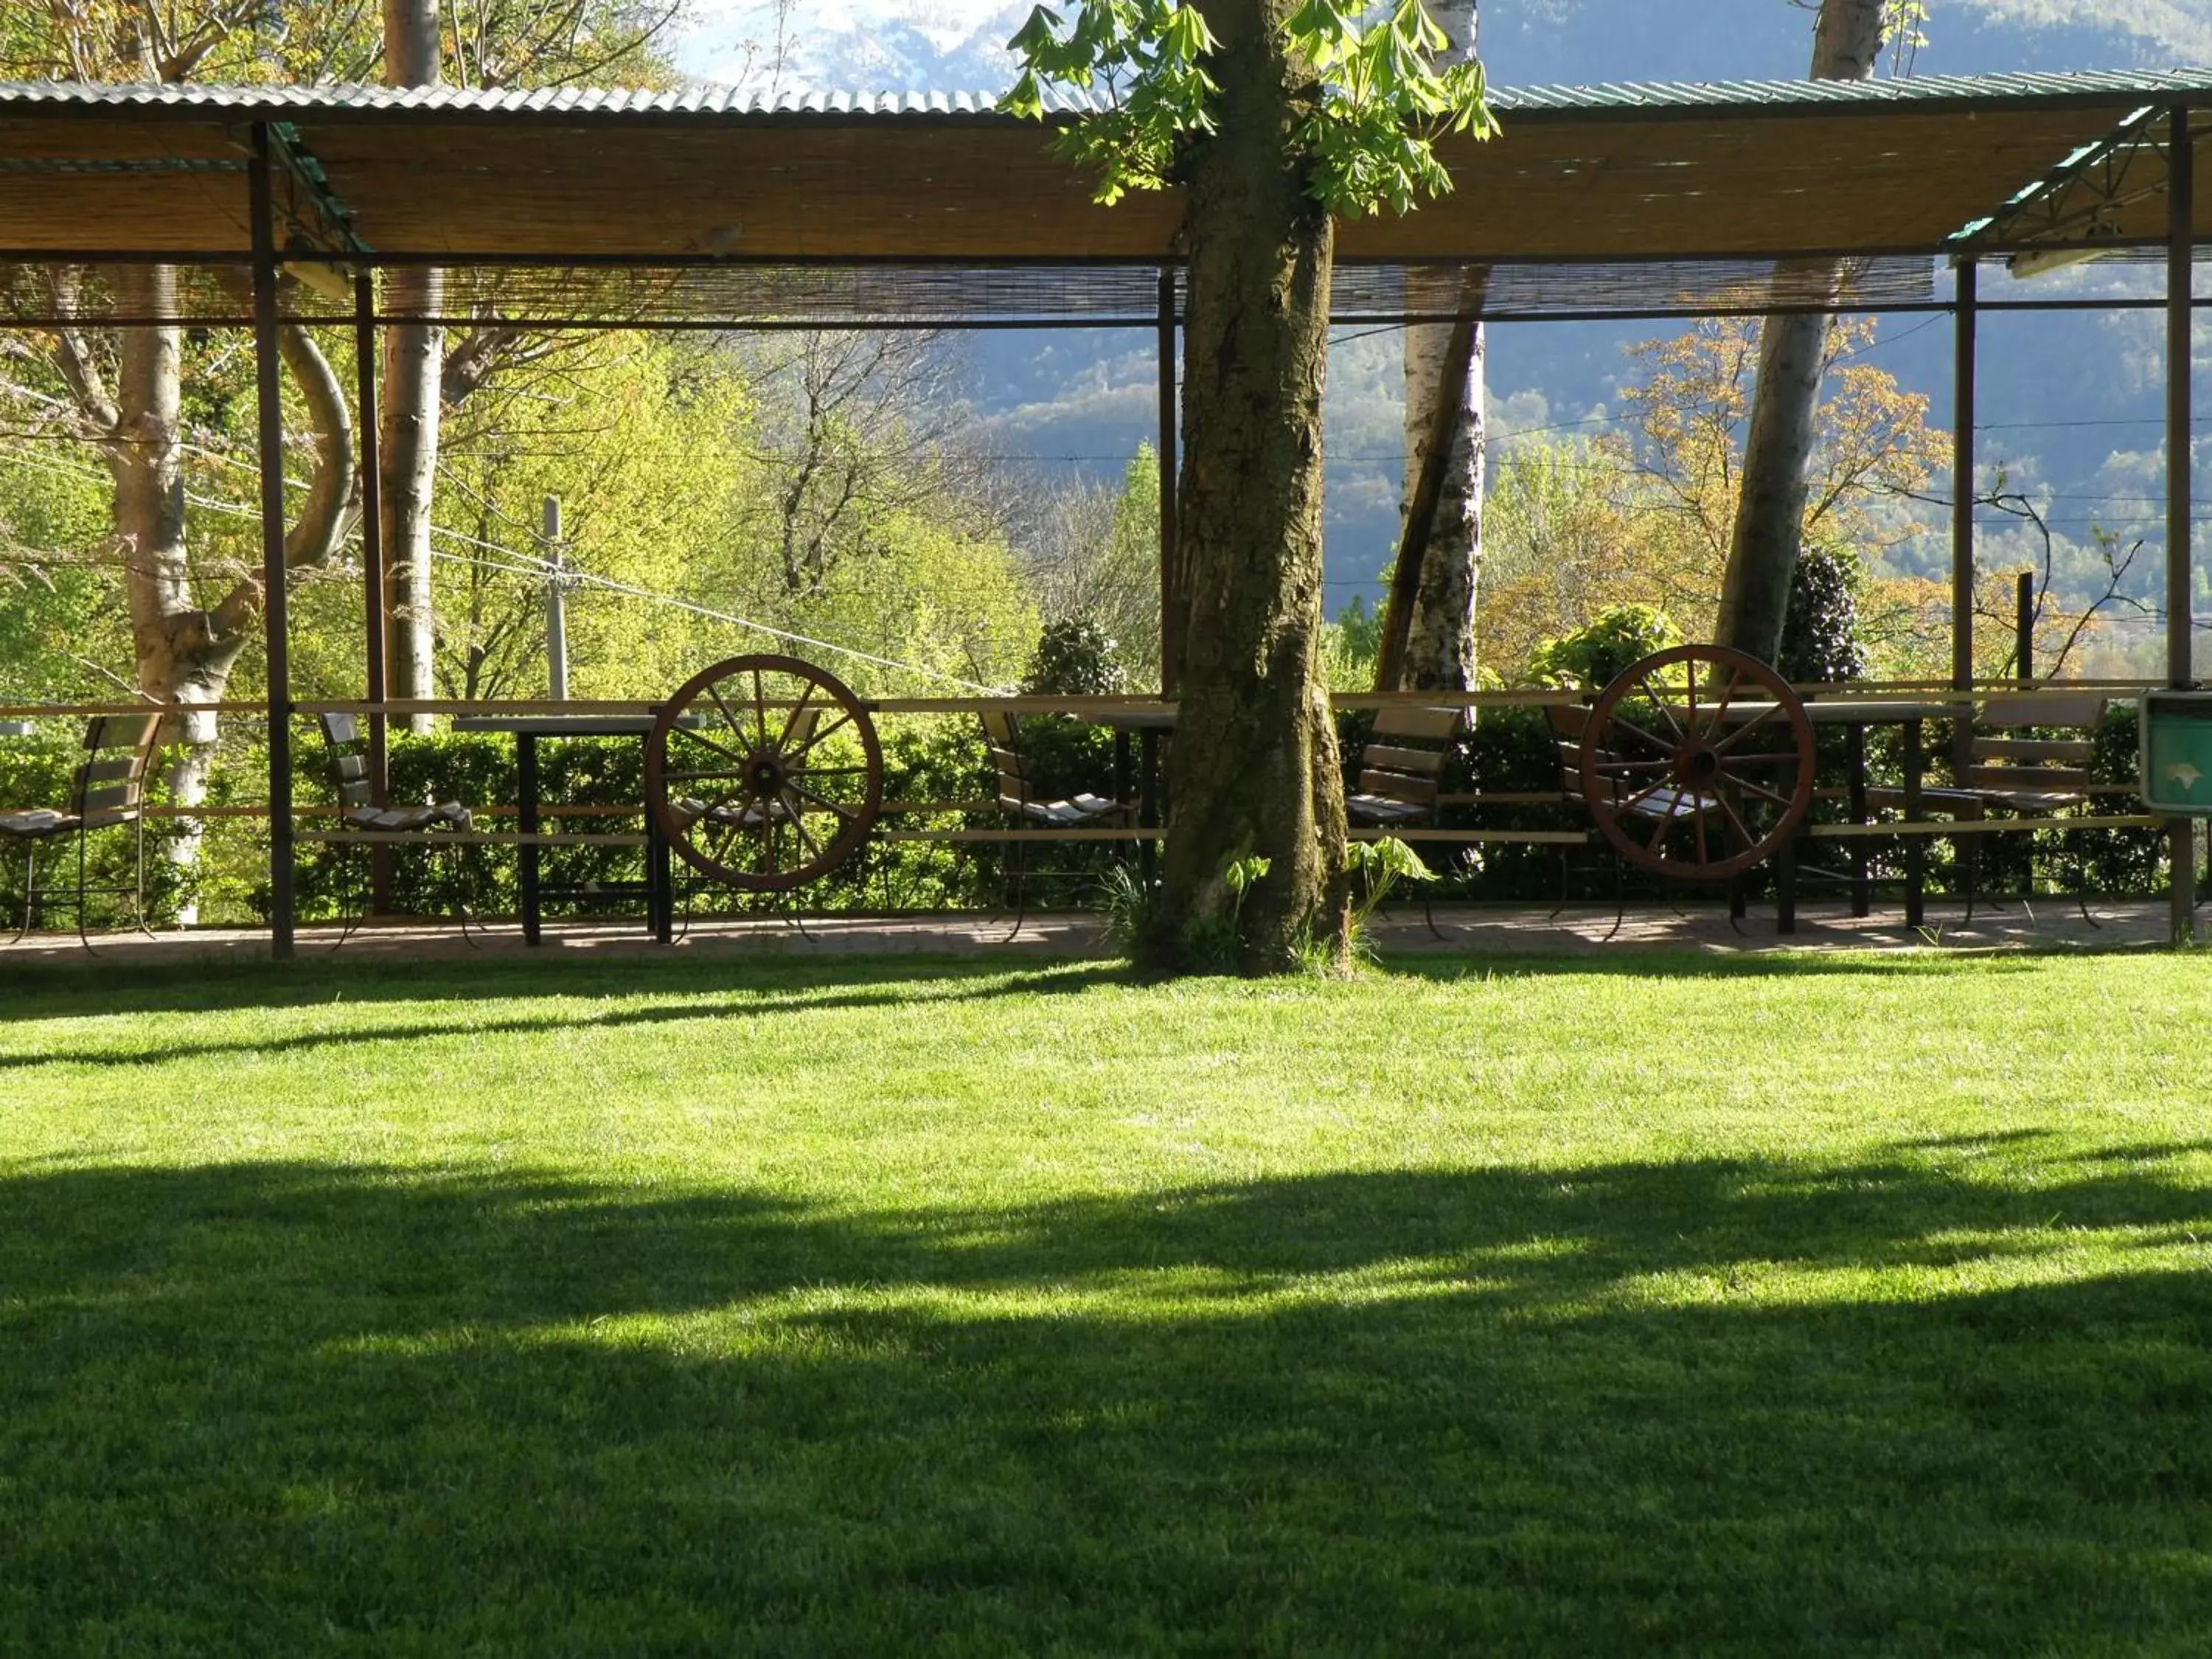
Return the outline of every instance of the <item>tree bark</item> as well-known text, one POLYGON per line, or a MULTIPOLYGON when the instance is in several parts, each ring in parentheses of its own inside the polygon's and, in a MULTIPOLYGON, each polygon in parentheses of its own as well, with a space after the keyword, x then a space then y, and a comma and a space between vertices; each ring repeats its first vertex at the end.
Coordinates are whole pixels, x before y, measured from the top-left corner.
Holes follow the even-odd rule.
MULTIPOLYGON (((113 398, 91 377, 89 356, 64 347, 64 369, 87 417, 104 428, 103 451, 114 487, 113 526, 125 562, 138 685, 151 699, 193 709, 221 702, 238 657, 252 639, 262 597, 258 576, 241 576, 212 608, 196 604, 189 562, 182 458, 180 329, 161 326, 122 330, 113 398)), ((288 567, 327 561, 341 539, 355 483, 352 429, 343 392, 325 357, 304 330, 289 325, 279 331, 279 349, 307 406, 314 433, 316 460, 307 501, 286 541, 288 567)), ((181 715, 171 738, 180 745, 165 775, 175 804, 190 807, 204 800, 216 733, 215 714, 199 711, 181 715)), ((173 267, 131 264, 115 271, 118 301, 129 314, 164 315, 174 309, 176 281, 173 267)), ((197 860, 200 833, 197 821, 188 820, 168 849, 173 861, 188 866, 197 860)))
MULTIPOLYGON (((441 407, 442 330, 428 323, 387 325, 380 410, 380 498, 386 573, 384 592, 390 613, 386 629, 387 695, 399 700, 434 696, 435 608, 432 579, 432 514, 441 407)), ((437 0, 383 0, 385 82, 389 87, 434 87, 440 78, 437 0)), ((436 315, 443 299, 443 272, 430 268, 398 268, 387 276, 386 307, 394 314, 436 315)), ((414 714, 398 720, 399 729, 426 732, 429 717, 414 714)))
POLYGON ((1220 88, 1218 130, 1193 145, 1184 235, 1190 273, 1177 538, 1182 568, 1181 712, 1168 771, 1171 831, 1146 954, 1157 967, 1186 968, 1206 932, 1234 928, 1246 972, 1282 972, 1297 965, 1310 938, 1340 955, 1346 942, 1343 793, 1333 718, 1318 667, 1322 597, 1322 407, 1333 250, 1332 219, 1310 195, 1295 137, 1298 115, 1318 93, 1310 70, 1288 58, 1282 33, 1291 0, 1206 0, 1201 8, 1219 46, 1209 66, 1220 88), (1267 871, 1239 901, 1231 887, 1230 866, 1249 858, 1267 860, 1267 871))
MULTIPOLYGON (((1743 476, 1716 631, 1717 641, 1771 662, 1780 647, 1791 580, 1800 549, 1830 316, 1817 313, 1767 319, 1763 329, 1760 363, 1744 459, 1743 476)), ((1811 78, 1859 81, 1870 77, 1883 40, 1883 0, 1823 0, 1816 25, 1811 78)), ((1786 265, 1818 280, 1812 285, 1832 296, 1841 283, 1842 267, 1832 262, 1811 261, 1786 265)))
MULTIPOLYGON (((1451 324, 1412 325, 1404 336, 1405 471, 1401 507, 1401 549, 1411 543, 1409 516, 1436 426, 1438 399, 1449 394, 1458 398, 1452 442, 1430 526, 1395 684, 1380 689, 1468 690, 1474 684, 1478 659, 1475 615, 1481 565, 1486 407, 1484 325, 1474 324, 1468 371, 1453 387, 1442 385, 1452 332, 1451 324)), ((1430 8, 1449 44, 1436 55, 1440 65, 1465 62, 1477 52, 1477 0, 1455 0, 1430 8)), ((1455 272, 1435 291, 1456 305, 1466 285, 1455 272)))

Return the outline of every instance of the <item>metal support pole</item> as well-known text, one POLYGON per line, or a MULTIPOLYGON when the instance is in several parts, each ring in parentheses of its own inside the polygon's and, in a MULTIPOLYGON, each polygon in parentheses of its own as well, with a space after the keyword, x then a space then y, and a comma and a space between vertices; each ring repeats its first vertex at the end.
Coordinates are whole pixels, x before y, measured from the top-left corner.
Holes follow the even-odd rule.
POLYGON ((565 599, 566 581, 562 550, 562 520, 559 497, 548 495, 544 500, 542 539, 549 568, 546 582, 547 643, 550 696, 554 701, 566 701, 568 696, 568 660, 565 625, 565 599))
POLYGON ((285 507, 276 289, 277 273, 270 191, 270 143, 266 124, 255 123, 248 170, 255 340, 268 732, 271 952, 275 960, 289 960, 295 954, 295 919, 285 544, 285 507))
POLYGON ((1158 327, 1160 612, 1161 616, 1161 689, 1164 697, 1176 695, 1179 677, 1181 612, 1176 538, 1176 490, 1178 460, 1177 352, 1175 274, 1164 268, 1159 273, 1158 327))
MULTIPOLYGON (((2166 588, 2167 676, 2169 686, 2183 690, 2193 684, 2192 437, 2192 307, 2195 221, 2195 154, 2189 109, 2185 106, 2172 111, 2168 174, 2167 325, 2167 507, 2166 588)), ((2190 936, 2195 904, 2194 820, 2184 817, 2169 823, 2171 933, 2177 944, 2190 936)))
POLYGON ((2015 614, 2015 661, 2016 678, 2024 685, 2032 684, 2034 678, 2033 650, 2033 634, 2035 611, 2035 578, 2033 571, 2023 571, 2017 576, 2015 614))
MULTIPOLYGON (((362 544, 364 595, 366 697, 373 704, 382 704, 388 694, 386 644, 389 589, 381 519, 379 386, 380 358, 372 274, 363 268, 355 278, 355 333, 362 544)), ((379 708, 368 716, 368 761, 372 803, 380 807, 389 805, 388 717, 379 708)), ((370 850, 370 915, 389 914, 392 863, 389 845, 378 844, 370 850)))
POLYGON ((1952 681, 1954 690, 1970 690, 1973 677, 1974 497, 1978 297, 1978 264, 1970 258, 1957 264, 1954 315, 1954 390, 1952 538, 1952 681))

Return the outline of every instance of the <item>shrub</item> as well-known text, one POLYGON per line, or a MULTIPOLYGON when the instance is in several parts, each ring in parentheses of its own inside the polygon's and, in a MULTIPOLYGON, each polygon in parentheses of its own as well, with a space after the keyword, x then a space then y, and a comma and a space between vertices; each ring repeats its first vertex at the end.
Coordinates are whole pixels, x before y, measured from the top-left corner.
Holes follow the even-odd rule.
POLYGON ((1782 640, 1774 668, 1791 684, 1846 681, 1860 678, 1867 671, 1868 653, 1858 638, 1856 599, 1859 573, 1855 557, 1849 551, 1816 544, 1803 548, 1793 574, 1782 640))
POLYGON ((1540 646, 1531 655, 1528 672, 1537 681, 1569 689, 1598 690, 1641 659, 1682 642, 1679 631, 1664 612, 1648 605, 1630 605, 1613 607, 1576 632, 1540 646))
POLYGON ((1019 689, 1024 695, 1107 696, 1125 694, 1129 689, 1129 674, 1117 659, 1118 643, 1099 624, 1087 617, 1061 617, 1045 626, 1019 689))

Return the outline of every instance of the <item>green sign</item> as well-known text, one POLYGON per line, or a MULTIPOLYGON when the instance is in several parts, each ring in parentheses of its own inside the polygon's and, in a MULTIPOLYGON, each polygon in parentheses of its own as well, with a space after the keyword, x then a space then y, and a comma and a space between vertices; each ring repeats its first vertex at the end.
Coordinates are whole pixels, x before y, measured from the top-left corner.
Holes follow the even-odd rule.
POLYGON ((2176 814, 2212 816, 2212 692, 2146 692, 2141 702, 2141 793, 2150 811, 2176 814))

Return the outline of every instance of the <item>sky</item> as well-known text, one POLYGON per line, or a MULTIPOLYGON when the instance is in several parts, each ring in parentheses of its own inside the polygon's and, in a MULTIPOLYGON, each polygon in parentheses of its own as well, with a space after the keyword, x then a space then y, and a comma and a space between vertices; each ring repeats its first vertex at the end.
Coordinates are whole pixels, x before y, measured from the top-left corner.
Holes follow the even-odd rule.
MULTIPOLYGON (((1671 31, 1708 56, 1717 38, 1727 40, 1735 61, 1712 67, 1715 75, 1801 75, 1809 19, 1790 16, 1784 0, 1641 0, 1636 9, 1661 28, 1623 31, 1609 27, 1576 30, 1604 0, 1490 0, 1485 9, 1498 78, 1508 82, 1586 78, 1559 62, 1565 48, 1601 78, 1642 78, 1638 60, 1651 55, 1655 33, 1671 31)), ((2118 47, 2145 64, 2212 64, 2212 0, 1930 0, 1937 72, 2019 65, 1948 61, 1946 23, 1992 26, 2010 39, 2045 42, 2057 61, 2039 62, 2038 68, 2118 66, 2079 61, 2084 29, 2102 33, 2100 58, 2118 47)), ((1030 0, 793 0, 788 23, 804 45, 884 39, 907 33, 975 73, 1027 14, 1030 0)), ((678 52, 684 69, 702 78, 743 80, 764 56, 760 46, 774 35, 773 7, 758 0, 693 0, 678 52)), ((869 63, 873 54, 847 49, 832 55, 842 67, 869 63)), ((1954 26, 1947 40, 1957 44, 1961 31, 1954 26)))

